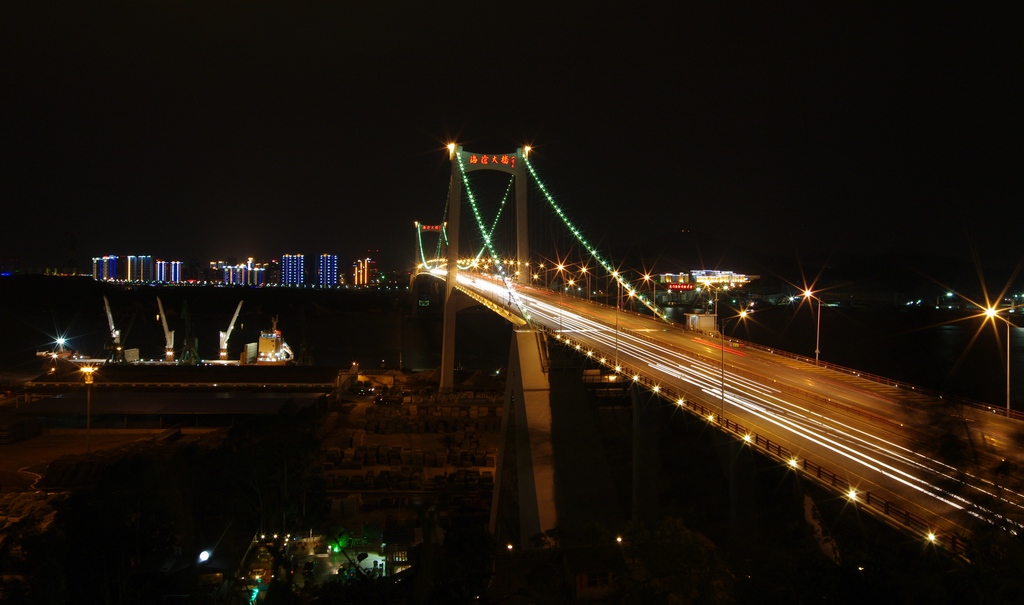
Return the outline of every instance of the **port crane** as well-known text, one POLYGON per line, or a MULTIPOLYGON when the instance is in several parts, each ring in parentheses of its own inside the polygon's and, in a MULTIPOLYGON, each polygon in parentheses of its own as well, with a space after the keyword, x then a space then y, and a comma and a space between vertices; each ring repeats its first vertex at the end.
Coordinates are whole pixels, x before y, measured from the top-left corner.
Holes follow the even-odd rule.
POLYGON ((219 359, 225 362, 228 358, 228 341, 233 330, 244 301, 240 301, 231 320, 226 332, 224 331, 219 332, 219 359))
POLYGON ((169 330, 165 312, 160 298, 158 295, 157 300, 159 312, 159 317, 161 321, 165 337, 165 357, 164 362, 173 363, 175 355, 174 350, 174 331, 169 330))
POLYGON ((111 310, 108 299, 104 294, 103 299, 108 322, 110 340, 108 345, 107 362, 117 363, 121 363, 125 361, 123 349, 121 341, 121 331, 115 328, 111 310))

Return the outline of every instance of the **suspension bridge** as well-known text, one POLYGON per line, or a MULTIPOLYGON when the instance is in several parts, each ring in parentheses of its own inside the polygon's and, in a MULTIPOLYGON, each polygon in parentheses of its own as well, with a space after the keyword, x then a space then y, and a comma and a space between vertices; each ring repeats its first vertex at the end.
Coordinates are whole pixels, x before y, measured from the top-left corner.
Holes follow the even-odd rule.
MULTIPOLYGON (((1022 458, 1016 439, 1022 428, 1019 420, 983 405, 960 407, 904 384, 723 337, 717 317, 694 318, 685 325, 670 322, 646 289, 650 277, 618 269, 572 221, 539 176, 528 147, 501 154, 475 153, 450 145, 451 177, 443 221, 432 225, 416 223, 417 267, 412 280, 443 284, 445 325, 440 390, 454 388, 454 340, 458 310, 482 304, 514 324, 502 441, 515 443, 521 538, 557 527, 559 512, 554 505, 550 434, 551 400, 546 376, 548 345, 568 347, 601 369, 599 380, 609 385, 628 383, 634 392, 646 390, 734 439, 738 447, 750 447, 912 537, 967 559, 974 530, 981 523, 1017 535, 1024 527, 1024 495, 1014 474, 1022 458), (962 427, 974 454, 957 460, 941 454, 936 444, 950 435, 936 428, 950 423, 962 427), (507 176, 483 185, 495 193, 490 201, 475 178, 482 170, 507 176), (437 235, 436 247, 427 255, 424 234, 437 235), (463 225, 462 210, 469 207, 471 220, 463 225), (530 232, 541 224, 542 238, 530 232), (641 312, 626 309, 629 301, 641 312)), ((502 454, 498 466, 513 463, 502 454)))

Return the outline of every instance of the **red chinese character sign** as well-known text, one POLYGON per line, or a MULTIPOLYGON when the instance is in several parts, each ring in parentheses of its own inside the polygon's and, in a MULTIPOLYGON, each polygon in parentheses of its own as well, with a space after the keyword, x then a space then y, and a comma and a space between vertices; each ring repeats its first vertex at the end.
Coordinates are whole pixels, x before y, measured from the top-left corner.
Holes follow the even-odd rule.
POLYGON ((667 288, 672 291, 691 291, 694 289, 694 285, 691 283, 668 283, 667 288))
POLYGON ((493 154, 476 153, 463 151, 459 149, 463 166, 466 172, 483 169, 497 170, 511 173, 515 173, 520 156, 521 152, 518 150, 512 153, 493 154))

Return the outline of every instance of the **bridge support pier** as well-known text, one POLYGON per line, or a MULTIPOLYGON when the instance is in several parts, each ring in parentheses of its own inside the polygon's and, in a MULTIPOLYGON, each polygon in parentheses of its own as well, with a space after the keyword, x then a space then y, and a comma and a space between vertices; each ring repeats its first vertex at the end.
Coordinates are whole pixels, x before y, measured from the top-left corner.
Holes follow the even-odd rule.
POLYGON ((519 548, 530 548, 530 537, 555 528, 558 522, 555 500, 554 458, 552 440, 552 414, 544 337, 540 332, 516 330, 512 338, 501 429, 502 445, 499 449, 489 528, 492 534, 519 548), (499 509, 499 503, 505 503, 506 508, 499 509))
POLYGON ((642 393, 635 383, 630 389, 633 425, 632 446, 632 519, 645 525, 650 528, 654 527, 659 519, 658 501, 658 471, 660 463, 657 445, 661 429, 657 407, 660 402, 659 398, 649 393, 642 393))
POLYGON ((757 496, 753 455, 751 448, 732 435, 716 431, 715 438, 717 452, 722 471, 725 476, 728 487, 730 540, 735 548, 743 549, 748 537, 756 530, 756 507, 757 496))
POLYGON ((454 387, 455 349, 456 325, 456 315, 460 307, 457 298, 458 292, 449 286, 450 282, 446 286, 446 291, 444 299, 444 310, 442 348, 439 391, 443 393, 451 393, 454 387))

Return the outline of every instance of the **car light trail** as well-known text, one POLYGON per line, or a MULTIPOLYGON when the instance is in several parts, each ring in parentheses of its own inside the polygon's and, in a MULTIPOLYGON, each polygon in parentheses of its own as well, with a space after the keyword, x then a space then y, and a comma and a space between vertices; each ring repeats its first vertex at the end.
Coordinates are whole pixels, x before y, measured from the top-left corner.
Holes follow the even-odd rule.
MULTIPOLYGON (((1024 495, 922 453, 913 432, 898 433, 898 440, 886 436, 890 431, 871 424, 871 420, 856 416, 844 421, 843 414, 816 401, 808 388, 818 389, 850 410, 866 401, 899 410, 895 400, 843 383, 827 381, 778 364, 767 354, 751 355, 683 330, 667 328, 659 322, 656 330, 643 325, 645 319, 562 294, 519 285, 493 277, 459 273, 458 285, 509 309, 513 305, 535 325, 553 333, 585 355, 602 355, 604 364, 613 355, 629 369, 626 379, 639 383, 642 369, 651 391, 666 389, 697 395, 707 403, 722 404, 727 414, 742 420, 749 432, 773 434, 773 440, 782 438, 801 459, 811 454, 921 508, 959 529, 962 525, 946 516, 952 509, 1015 533, 1024 526, 984 503, 997 501, 1024 518, 1024 495), (967 493, 954 493, 941 483, 961 484, 967 493), (717 356, 729 352, 728 365, 716 361, 717 356), (614 317, 620 328, 616 335, 614 317)), ((889 426, 900 427, 904 424, 888 422, 889 426)), ((856 493, 866 493, 862 485, 856 493)))

